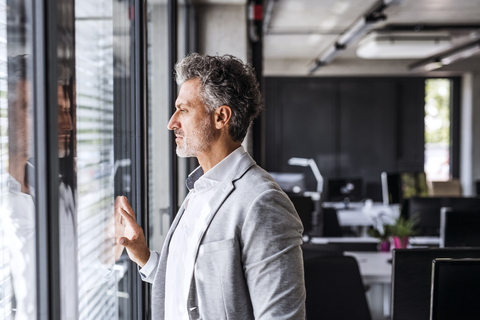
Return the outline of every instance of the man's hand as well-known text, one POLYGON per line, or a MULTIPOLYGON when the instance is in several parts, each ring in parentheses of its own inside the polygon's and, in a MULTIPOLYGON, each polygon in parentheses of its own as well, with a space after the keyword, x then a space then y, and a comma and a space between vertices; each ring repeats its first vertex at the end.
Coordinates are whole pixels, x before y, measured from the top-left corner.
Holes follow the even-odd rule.
POLYGON ((128 254, 130 259, 142 267, 146 264, 150 256, 150 251, 147 246, 144 234, 142 228, 137 224, 134 212, 126 198, 122 196, 118 196, 115 201, 115 214, 119 213, 123 218, 122 224, 124 227, 123 234, 118 238, 118 243, 126 248, 128 254))

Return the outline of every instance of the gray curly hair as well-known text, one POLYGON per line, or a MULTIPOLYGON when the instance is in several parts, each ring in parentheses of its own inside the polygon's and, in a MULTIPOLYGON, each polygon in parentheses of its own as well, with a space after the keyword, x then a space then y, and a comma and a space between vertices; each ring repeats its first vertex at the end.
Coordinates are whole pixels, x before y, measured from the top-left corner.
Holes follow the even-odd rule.
POLYGON ((198 79, 200 82, 200 95, 209 113, 213 112, 219 107, 223 105, 229 106, 232 110, 232 116, 229 125, 229 133, 234 141, 242 141, 246 135, 248 128, 252 122, 259 114, 263 108, 263 101, 255 75, 253 68, 232 55, 215 56, 211 56, 203 54, 193 53, 178 61, 175 67, 177 84, 181 85, 185 82, 192 79, 198 79))

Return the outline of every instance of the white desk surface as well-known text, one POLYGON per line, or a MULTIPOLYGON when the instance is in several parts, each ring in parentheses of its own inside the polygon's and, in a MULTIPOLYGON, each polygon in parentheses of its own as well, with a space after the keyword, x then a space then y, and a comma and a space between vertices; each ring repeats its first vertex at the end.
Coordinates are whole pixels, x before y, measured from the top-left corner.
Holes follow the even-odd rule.
POLYGON ((391 252, 345 252, 344 255, 352 256, 356 258, 359 265, 360 273, 361 273, 364 284, 371 284, 378 283, 387 284, 391 283, 392 264, 387 261, 392 258, 391 252))
POLYGON ((311 243, 316 244, 320 244, 339 243, 378 243, 379 241, 378 239, 371 237, 312 237, 310 240, 311 243))
POLYGON ((354 207, 347 209, 337 209, 337 215, 340 226, 373 226, 380 222, 392 224, 399 213, 398 207, 393 207, 385 206, 381 204, 373 204, 372 206, 354 207))

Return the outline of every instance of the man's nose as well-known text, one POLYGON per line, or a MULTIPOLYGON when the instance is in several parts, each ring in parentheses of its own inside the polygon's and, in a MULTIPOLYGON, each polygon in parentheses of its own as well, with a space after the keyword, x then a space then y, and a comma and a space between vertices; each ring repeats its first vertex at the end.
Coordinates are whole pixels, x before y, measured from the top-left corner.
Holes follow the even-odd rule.
POLYGON ((175 112, 171 117, 167 125, 167 127, 169 130, 173 130, 177 128, 179 128, 177 117, 176 118, 177 113, 175 112))
POLYGON ((62 110, 60 117, 59 125, 59 129, 64 132, 73 130, 73 124, 70 116, 68 112, 63 112, 62 110))

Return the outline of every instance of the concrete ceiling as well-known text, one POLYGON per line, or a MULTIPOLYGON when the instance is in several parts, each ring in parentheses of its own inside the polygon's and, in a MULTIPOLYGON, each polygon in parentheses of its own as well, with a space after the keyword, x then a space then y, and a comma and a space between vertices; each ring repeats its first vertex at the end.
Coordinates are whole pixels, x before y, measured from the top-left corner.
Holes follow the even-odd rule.
MULTIPOLYGON (((327 49, 334 45, 338 38, 357 21, 383 2, 378 0, 265 0, 264 7, 272 9, 265 14, 264 37, 264 47, 265 75, 308 75, 316 59, 323 55, 327 49)), ((451 36, 452 46, 480 39, 480 0, 392 0, 383 11, 387 18, 373 25, 372 31, 391 32, 400 30, 404 33, 411 34, 417 33, 424 25, 422 32, 445 32, 451 36)), ((351 43, 330 63, 320 68, 312 75, 319 76, 350 75, 410 75, 415 74, 407 67, 419 59, 382 59, 368 60, 357 57, 356 50, 360 38, 351 43)), ((462 61, 446 66, 429 73, 429 75, 448 75, 473 70, 480 70, 480 54, 462 61)))

